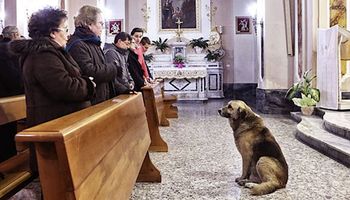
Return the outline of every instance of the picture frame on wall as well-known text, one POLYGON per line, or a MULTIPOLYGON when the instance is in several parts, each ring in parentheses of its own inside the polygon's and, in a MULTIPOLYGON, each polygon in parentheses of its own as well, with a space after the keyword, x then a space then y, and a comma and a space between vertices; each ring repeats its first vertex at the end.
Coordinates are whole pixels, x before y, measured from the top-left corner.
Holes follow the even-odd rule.
POLYGON ((236 34, 251 34, 252 30, 252 17, 250 16, 236 16, 235 20, 236 22, 236 34))
POLYGON ((121 19, 109 19, 111 20, 107 20, 107 31, 108 35, 115 35, 120 32, 122 31, 123 20, 121 19))
POLYGON ((181 29, 185 31, 196 31, 200 30, 200 15, 199 17, 200 11, 199 9, 200 5, 200 0, 158 0, 159 8, 159 23, 160 31, 173 31, 177 29, 178 25, 176 22, 179 20, 181 21, 181 29))

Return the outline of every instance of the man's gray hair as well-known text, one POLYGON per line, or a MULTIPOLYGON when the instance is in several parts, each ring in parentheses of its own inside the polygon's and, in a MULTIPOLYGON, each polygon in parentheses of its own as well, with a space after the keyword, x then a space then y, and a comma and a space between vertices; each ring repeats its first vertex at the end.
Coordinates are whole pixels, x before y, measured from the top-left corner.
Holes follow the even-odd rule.
POLYGON ((18 28, 15 26, 6 26, 2 31, 2 36, 3 34, 4 38, 9 38, 13 37, 10 35, 13 33, 18 33, 18 28))
POLYGON ((102 11, 98 8, 93 6, 87 5, 85 5, 79 9, 79 11, 78 15, 74 18, 74 21, 75 27, 86 26, 97 23, 97 15, 102 13, 102 11))

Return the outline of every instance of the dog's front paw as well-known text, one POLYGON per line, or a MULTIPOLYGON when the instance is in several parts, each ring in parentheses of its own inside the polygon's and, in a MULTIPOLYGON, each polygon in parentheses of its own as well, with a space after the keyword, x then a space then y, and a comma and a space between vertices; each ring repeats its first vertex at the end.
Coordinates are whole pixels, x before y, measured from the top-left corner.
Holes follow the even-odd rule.
POLYGON ((245 184, 248 180, 249 179, 245 179, 241 177, 237 178, 236 177, 235 181, 238 185, 242 186, 246 185, 245 184))
POLYGON ((244 186, 247 188, 251 189, 255 186, 259 184, 257 184, 252 182, 248 182, 247 184, 246 182, 244 186))

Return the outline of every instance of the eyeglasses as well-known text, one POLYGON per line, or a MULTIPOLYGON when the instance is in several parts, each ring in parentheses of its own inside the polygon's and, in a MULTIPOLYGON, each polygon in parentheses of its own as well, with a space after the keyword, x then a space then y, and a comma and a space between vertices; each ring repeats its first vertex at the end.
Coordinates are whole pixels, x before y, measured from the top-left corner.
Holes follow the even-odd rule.
POLYGON ((64 32, 68 33, 69 29, 67 28, 56 28, 55 30, 64 32))
POLYGON ((125 43, 123 44, 130 45, 130 41, 128 40, 126 40, 121 42, 125 43))

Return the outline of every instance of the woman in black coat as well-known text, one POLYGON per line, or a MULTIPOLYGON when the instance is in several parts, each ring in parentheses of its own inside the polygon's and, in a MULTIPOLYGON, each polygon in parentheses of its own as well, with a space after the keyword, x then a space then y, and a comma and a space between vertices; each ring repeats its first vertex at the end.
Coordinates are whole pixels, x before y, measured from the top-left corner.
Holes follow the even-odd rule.
POLYGON ((130 44, 128 60, 128 69, 131 76, 134 81, 135 84, 134 89, 136 91, 141 91, 141 88, 146 85, 145 80, 143 76, 142 66, 138 60, 138 56, 134 51, 135 47, 135 43, 133 39, 130 38, 131 44, 130 44))
POLYGON ((87 77, 82 76, 78 65, 70 55, 66 52, 64 48, 67 42, 68 28, 66 12, 62 10, 53 8, 46 8, 33 14, 29 21, 28 27, 29 35, 33 40, 19 40, 11 42, 10 47, 14 52, 20 55, 20 62, 23 69, 23 78, 25 90, 27 114, 27 122, 30 127, 71 113, 87 107, 91 105, 90 100, 94 94, 94 83, 87 77))

